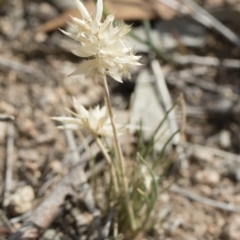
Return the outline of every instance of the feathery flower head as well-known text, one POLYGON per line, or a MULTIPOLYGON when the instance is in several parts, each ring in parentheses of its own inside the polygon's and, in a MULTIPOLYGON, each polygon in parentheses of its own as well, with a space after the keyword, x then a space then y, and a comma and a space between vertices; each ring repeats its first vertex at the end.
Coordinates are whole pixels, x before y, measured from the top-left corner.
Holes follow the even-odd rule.
MULTIPOLYGON (((101 108, 98 105, 96 108, 88 110, 78 103, 76 99, 73 99, 73 106, 76 112, 72 112, 71 110, 67 109, 73 116, 74 117, 54 117, 51 119, 59 121, 63 123, 63 126, 58 126, 58 128, 70 130, 86 129, 90 131, 93 135, 108 136, 113 136, 112 127, 108 112, 106 107, 105 106, 101 108)), ((122 126, 116 126, 119 130, 122 126)))
POLYGON ((71 33, 61 30, 64 34, 80 43, 79 47, 71 52, 78 56, 84 58, 90 58, 80 65, 71 75, 83 75, 85 79, 91 78, 98 82, 103 76, 108 75, 117 81, 122 83, 122 77, 131 78, 129 70, 134 67, 140 65, 138 61, 141 57, 134 55, 132 46, 124 39, 125 35, 131 30, 130 26, 126 25, 122 23, 118 25, 114 24, 114 15, 108 15, 105 20, 106 21, 101 22, 103 9, 103 4, 102 0, 97 1, 95 17, 90 15, 83 4, 79 0, 75 0, 76 5, 81 14, 83 19, 72 17, 72 21, 70 25, 73 29, 75 33, 71 33))

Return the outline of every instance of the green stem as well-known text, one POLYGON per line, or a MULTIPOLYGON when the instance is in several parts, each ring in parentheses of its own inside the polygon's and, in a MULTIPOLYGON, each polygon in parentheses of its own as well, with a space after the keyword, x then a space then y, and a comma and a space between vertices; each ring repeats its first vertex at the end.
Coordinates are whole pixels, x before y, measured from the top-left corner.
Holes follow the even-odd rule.
POLYGON ((125 164, 123 156, 121 147, 118 139, 116 126, 114 120, 114 118, 111 105, 109 92, 107 82, 106 76, 104 76, 103 79, 103 84, 106 97, 107 101, 107 106, 111 123, 113 132, 114 145, 115 147, 117 158, 119 162, 120 170, 123 183, 123 187, 125 200, 127 209, 131 224, 132 229, 134 229, 134 231, 137 227, 136 221, 135 219, 133 210, 132 205, 130 201, 128 190, 128 182, 126 176, 125 168, 125 164))

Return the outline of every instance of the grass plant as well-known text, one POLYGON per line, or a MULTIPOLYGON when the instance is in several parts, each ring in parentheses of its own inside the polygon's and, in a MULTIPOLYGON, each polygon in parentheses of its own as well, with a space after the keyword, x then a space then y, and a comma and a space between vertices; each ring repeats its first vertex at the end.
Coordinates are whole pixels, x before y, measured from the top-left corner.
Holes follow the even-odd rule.
MULTIPOLYGON (((156 203, 158 198, 159 184, 161 180, 166 174, 172 160, 169 156, 165 155, 167 146, 173 137, 178 131, 172 134, 163 146, 160 153, 156 152, 154 146, 156 139, 156 133, 161 129, 169 114, 173 109, 177 103, 168 111, 153 133, 147 144, 143 138, 143 131, 141 121, 140 128, 137 133, 137 141, 135 153, 131 158, 124 156, 120 143, 119 138, 122 126, 118 125, 115 121, 112 109, 108 87, 107 76, 111 76, 111 79, 122 83, 123 77, 131 78, 130 69, 140 65, 138 61, 140 57, 134 54, 133 49, 125 39, 125 35, 130 31, 130 27, 123 24, 114 24, 114 17, 110 14, 102 22, 103 4, 102 0, 98 0, 96 4, 96 12, 94 16, 89 14, 83 4, 79 1, 75 0, 76 5, 82 15, 82 19, 72 18, 72 23, 70 23, 74 31, 70 32, 61 31, 66 35, 79 43, 79 47, 71 52, 86 60, 70 75, 82 75, 84 79, 92 79, 103 86, 107 106, 91 108, 87 110, 74 99, 73 101, 74 111, 67 110, 72 115, 68 117, 54 117, 53 119, 64 123, 60 128, 73 130, 78 132, 80 137, 82 129, 87 129, 99 147, 108 165, 102 175, 94 175, 94 184, 103 183, 104 187, 101 191, 101 201, 108 203, 100 208, 103 216, 108 216, 108 212, 113 212, 113 216, 110 226, 109 239, 118 239, 121 237, 125 239, 135 239, 139 234, 143 234, 150 229, 154 222, 156 210, 156 203), (112 145, 108 145, 109 139, 112 145)), ((94 168, 95 164, 90 164, 91 169, 94 168)), ((98 191, 97 186, 94 186, 95 191, 98 191)))

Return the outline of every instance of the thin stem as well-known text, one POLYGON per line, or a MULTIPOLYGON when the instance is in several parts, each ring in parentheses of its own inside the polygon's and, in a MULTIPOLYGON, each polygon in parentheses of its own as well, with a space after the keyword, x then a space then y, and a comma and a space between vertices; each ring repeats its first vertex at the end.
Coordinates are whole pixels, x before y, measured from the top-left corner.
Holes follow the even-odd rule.
POLYGON ((126 176, 125 168, 125 164, 123 156, 121 147, 118 139, 117 132, 114 120, 114 118, 111 105, 109 92, 107 82, 106 76, 104 76, 103 79, 103 84, 106 97, 107 101, 107 105, 111 123, 113 131, 113 135, 115 148, 117 156, 119 163, 121 173, 123 184, 125 199, 127 208, 131 223, 132 229, 134 229, 134 231, 137 227, 131 202, 130 202, 128 190, 128 182, 126 176))
POLYGON ((109 155, 100 138, 96 137, 95 139, 98 145, 107 161, 111 168, 111 172, 113 179, 114 189, 114 191, 115 189, 117 196, 119 192, 119 188, 117 180, 116 171, 114 167, 114 165, 109 155))

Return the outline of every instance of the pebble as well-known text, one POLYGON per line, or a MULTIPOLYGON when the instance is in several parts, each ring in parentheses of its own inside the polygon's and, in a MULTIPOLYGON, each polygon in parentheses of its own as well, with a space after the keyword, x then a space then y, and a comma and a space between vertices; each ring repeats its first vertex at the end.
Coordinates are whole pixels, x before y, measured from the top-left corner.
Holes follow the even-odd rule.
POLYGON ((53 229, 47 229, 44 233, 43 235, 43 239, 48 240, 52 240, 52 239, 56 240, 60 240, 60 236, 59 238, 57 231, 53 229))
POLYGON ((54 18, 57 17, 58 13, 55 8, 48 3, 46 2, 44 2, 40 4, 38 9, 38 13, 37 15, 41 20, 46 21, 54 18))
POLYGON ((43 43, 47 38, 48 37, 47 34, 39 32, 37 33, 36 33, 34 37, 35 41, 39 43, 43 43))
POLYGON ((226 149, 230 147, 231 145, 231 135, 230 131, 222 130, 219 135, 219 144, 222 148, 226 149))
POLYGON ((19 215, 24 213, 32 209, 33 203, 35 196, 33 188, 30 186, 26 185, 26 186, 18 188, 16 192, 10 196, 9 206, 8 207, 10 212, 14 215, 19 215))
POLYGON ((20 118, 16 121, 19 131, 25 135, 32 138, 36 138, 38 135, 38 133, 35 127, 35 125, 33 121, 29 119, 25 118, 25 119, 20 118))
POLYGON ((40 156, 38 152, 36 150, 30 149, 20 149, 19 152, 19 158, 25 161, 30 161, 35 162, 39 161, 40 156))
POLYGON ((193 155, 192 153, 192 158, 199 161, 203 161, 212 162, 213 156, 210 154, 201 150, 194 150, 193 155))
POLYGON ((60 161, 56 160, 55 160, 51 162, 50 165, 50 169, 56 173, 61 173, 63 169, 62 164, 60 161))
POLYGON ((238 215, 233 215, 230 219, 228 224, 225 227, 223 231, 223 232, 222 236, 223 235, 221 239, 238 240, 240 235, 240 216, 238 215))
POLYGON ((210 185, 214 185, 219 184, 220 180, 220 174, 217 172, 213 170, 202 170, 204 171, 199 171, 195 174, 194 179, 199 183, 210 185))

